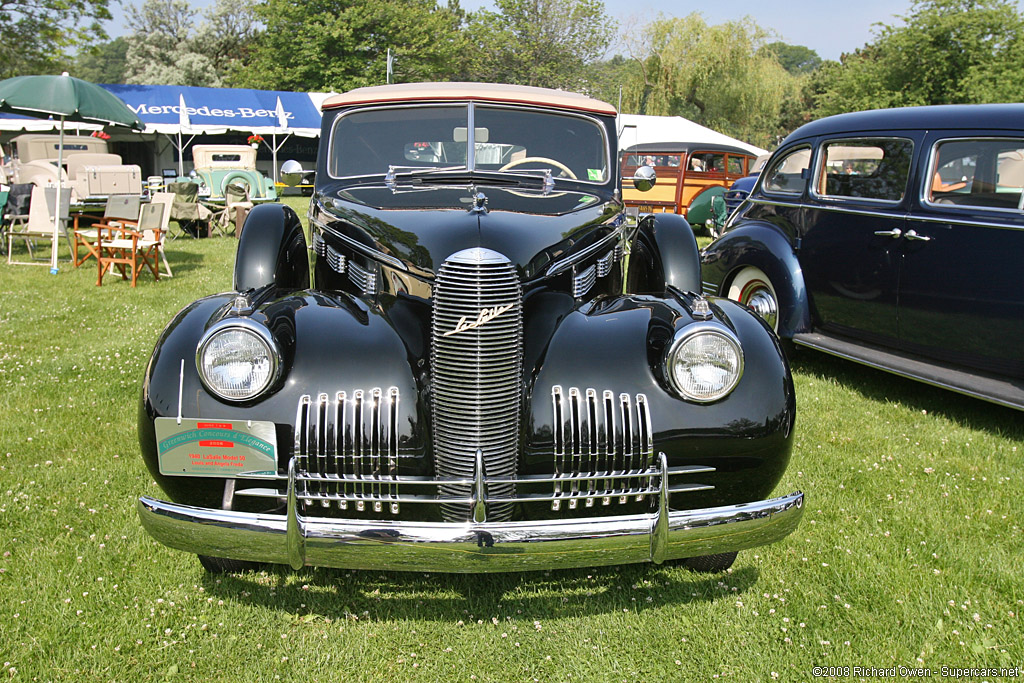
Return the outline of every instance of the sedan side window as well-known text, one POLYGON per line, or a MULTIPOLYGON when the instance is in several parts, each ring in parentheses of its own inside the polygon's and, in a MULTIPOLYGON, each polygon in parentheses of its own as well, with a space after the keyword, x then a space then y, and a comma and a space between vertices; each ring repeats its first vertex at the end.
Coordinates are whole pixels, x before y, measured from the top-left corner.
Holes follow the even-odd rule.
POLYGON ((1020 210, 1024 184, 1024 139, 990 139, 980 140, 950 140, 939 142, 934 149, 929 183, 925 192, 926 201, 935 204, 949 204, 985 208, 1020 210))
POLYGON ((835 197, 847 197, 890 202, 897 202, 903 199, 908 181, 913 150, 913 142, 907 139, 892 138, 888 139, 863 139, 832 141, 823 144, 822 164, 816 191, 820 196, 835 197))
POLYGON ((763 189, 769 193, 801 194, 805 186, 811 155, 811 147, 798 147, 787 153, 774 162, 764 175, 763 189))

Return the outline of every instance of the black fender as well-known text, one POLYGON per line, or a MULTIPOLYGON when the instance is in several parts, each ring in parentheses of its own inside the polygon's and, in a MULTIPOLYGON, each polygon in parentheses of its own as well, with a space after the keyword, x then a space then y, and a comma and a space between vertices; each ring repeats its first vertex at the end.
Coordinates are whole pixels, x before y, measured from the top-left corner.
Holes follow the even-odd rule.
POLYGON ((234 287, 236 291, 242 292, 271 285, 287 290, 306 289, 309 285, 309 265, 304 232, 298 216, 290 207, 275 202, 255 206, 247 217, 238 243, 234 272, 234 287))
POLYGON ((791 339, 794 334, 811 329, 811 318, 808 295, 795 248, 790 239, 770 223, 750 222, 733 229, 707 247, 702 255, 704 293, 726 297, 733 279, 744 267, 755 267, 764 272, 770 280, 778 298, 779 313, 777 333, 780 338, 791 339))
POLYGON ((667 285, 684 292, 700 292, 701 278, 701 268, 700 255, 692 229, 686 219, 677 214, 650 214, 641 219, 632 244, 629 265, 629 291, 640 293, 663 293, 667 285))

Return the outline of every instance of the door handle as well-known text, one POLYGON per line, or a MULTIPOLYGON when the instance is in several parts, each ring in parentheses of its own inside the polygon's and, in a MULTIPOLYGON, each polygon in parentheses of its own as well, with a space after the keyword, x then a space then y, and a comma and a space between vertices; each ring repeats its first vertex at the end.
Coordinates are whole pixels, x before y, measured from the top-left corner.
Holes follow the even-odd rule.
POLYGON ((878 236, 889 237, 893 239, 897 239, 903 235, 902 231, 898 228, 893 228, 895 229, 884 231, 875 231, 874 235, 878 236))
POLYGON ((910 230, 906 232, 905 236, 907 240, 916 241, 921 241, 925 242, 933 240, 931 237, 917 234, 914 230, 910 230))

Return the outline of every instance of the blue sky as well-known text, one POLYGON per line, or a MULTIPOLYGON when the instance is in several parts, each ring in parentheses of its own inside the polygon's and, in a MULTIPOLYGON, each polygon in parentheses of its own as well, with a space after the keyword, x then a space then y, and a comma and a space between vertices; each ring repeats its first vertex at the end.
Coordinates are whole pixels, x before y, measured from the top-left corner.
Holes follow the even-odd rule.
MULTIPOLYGON (((672 16, 684 16, 692 12, 701 12, 709 23, 716 24, 750 15, 761 26, 774 32, 783 42, 810 47, 824 59, 838 59, 843 52, 851 52, 874 38, 873 25, 880 23, 891 25, 899 23, 898 15, 905 15, 910 7, 910 0, 729 0, 701 3, 683 1, 669 2, 650 0, 604 0, 607 13, 618 21, 620 26, 631 25, 640 26, 661 14, 672 16)), ((111 7, 115 19, 108 31, 115 36, 124 34, 123 13, 117 5, 111 7)), ((461 5, 468 10, 493 7, 491 0, 461 0, 461 5)), ((208 7, 214 0, 193 0, 192 5, 198 9, 208 7)), ((130 0, 123 0, 127 4, 135 4, 130 0)))

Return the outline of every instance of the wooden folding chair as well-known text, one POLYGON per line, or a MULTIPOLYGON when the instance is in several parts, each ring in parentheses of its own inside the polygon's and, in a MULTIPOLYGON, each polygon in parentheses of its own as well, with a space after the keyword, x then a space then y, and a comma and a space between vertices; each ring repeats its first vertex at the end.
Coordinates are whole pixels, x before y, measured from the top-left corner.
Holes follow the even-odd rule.
POLYGON ((138 224, 140 213, 140 197, 136 195, 112 195, 108 198, 102 218, 87 226, 80 226, 80 217, 76 216, 73 232, 73 261, 76 268, 91 257, 95 258, 99 256, 98 239, 105 230, 109 239, 112 235, 112 230, 123 227, 135 228, 138 224), (85 247, 86 251, 84 255, 79 258, 79 247, 85 247))
POLYGON ((131 286, 135 287, 140 272, 146 267, 153 273, 155 280, 159 281, 158 259, 163 233, 161 228, 163 204, 152 204, 143 205, 136 230, 130 227, 106 227, 100 230, 97 236, 98 268, 97 286, 101 286, 103 277, 107 272, 116 266, 123 280, 128 280, 128 271, 131 271, 131 286))
MULTIPOLYGON (((57 248, 53 242, 54 220, 57 192, 55 187, 36 187, 32 187, 27 219, 22 222, 19 217, 7 230, 7 255, 9 264, 28 265, 50 265, 51 258, 40 259, 34 255, 37 240, 44 244, 50 244, 52 248, 57 248), (30 261, 13 261, 13 243, 15 239, 23 240, 28 251, 30 261)), ((71 188, 62 188, 60 206, 61 210, 60 229, 71 245, 71 239, 67 227, 71 192, 71 188)))
POLYGON ((166 256, 165 248, 165 244, 169 231, 169 225, 173 204, 176 196, 170 192, 154 192, 151 196, 151 204, 161 205, 163 208, 162 215, 159 253, 164 267, 160 274, 165 277, 173 277, 172 271, 166 256))

